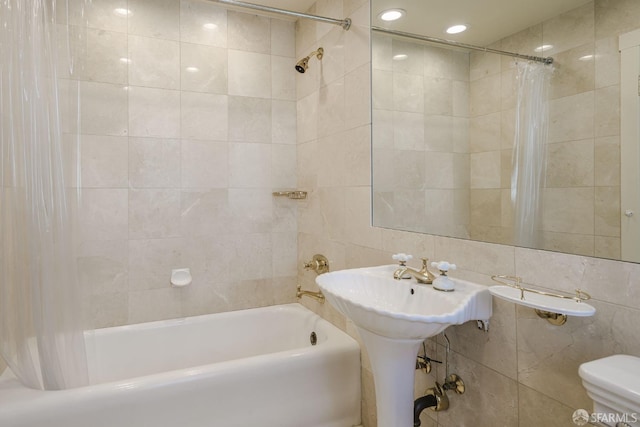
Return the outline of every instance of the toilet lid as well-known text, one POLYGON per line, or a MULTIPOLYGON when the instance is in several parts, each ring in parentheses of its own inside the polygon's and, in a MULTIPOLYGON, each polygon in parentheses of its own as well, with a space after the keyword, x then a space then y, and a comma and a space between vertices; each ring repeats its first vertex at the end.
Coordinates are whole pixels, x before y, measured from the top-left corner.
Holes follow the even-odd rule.
POLYGON ((614 355, 582 364, 579 369, 579 374, 585 382, 590 383, 609 391, 614 395, 618 395, 640 406, 640 358, 627 355, 614 355))

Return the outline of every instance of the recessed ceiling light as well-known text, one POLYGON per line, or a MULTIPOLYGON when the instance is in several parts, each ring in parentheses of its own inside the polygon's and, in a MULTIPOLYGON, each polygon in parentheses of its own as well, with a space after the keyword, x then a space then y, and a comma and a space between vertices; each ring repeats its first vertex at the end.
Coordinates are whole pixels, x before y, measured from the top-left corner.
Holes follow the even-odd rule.
POLYGON ((131 60, 130 59, 125 57, 122 57, 118 60, 122 63, 127 64, 131 63, 131 60))
POLYGON ((213 30, 217 28, 217 25, 214 23, 206 23, 202 25, 205 30, 213 30))
POLYGON ((131 12, 129 9, 123 8, 117 8, 113 10, 114 14, 121 16, 127 16, 131 14, 131 12))
POLYGON ((406 12, 402 9, 389 9, 384 11, 379 14, 379 18, 384 21, 394 21, 401 18, 405 15, 406 12))
POLYGON ((463 24, 459 24, 457 25, 453 25, 446 29, 446 32, 449 34, 457 34, 463 32, 469 28, 465 25, 463 24))
POLYGON ((537 47, 533 50, 536 52, 544 52, 549 50, 553 48, 555 46, 546 44, 537 47))
POLYGON ((199 71, 199 68, 191 66, 185 68, 186 71, 191 73, 195 73, 199 71))
POLYGON ((393 56, 393 60, 399 61, 404 60, 406 60, 408 57, 408 55, 404 54, 397 54, 393 56))
POLYGON ((594 59, 595 56, 592 54, 587 54, 589 55, 585 55, 578 58, 581 61, 589 61, 593 59, 594 59))

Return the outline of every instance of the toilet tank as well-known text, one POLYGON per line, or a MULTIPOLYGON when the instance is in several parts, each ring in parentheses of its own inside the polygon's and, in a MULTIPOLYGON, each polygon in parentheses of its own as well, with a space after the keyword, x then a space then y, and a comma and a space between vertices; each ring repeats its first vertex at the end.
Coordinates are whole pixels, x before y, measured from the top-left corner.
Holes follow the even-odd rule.
POLYGON ((640 358, 628 355, 614 355, 582 364, 579 369, 579 374, 587 393, 594 403, 591 422, 596 421, 611 426, 615 426, 619 423, 625 423, 633 427, 640 427, 640 358))

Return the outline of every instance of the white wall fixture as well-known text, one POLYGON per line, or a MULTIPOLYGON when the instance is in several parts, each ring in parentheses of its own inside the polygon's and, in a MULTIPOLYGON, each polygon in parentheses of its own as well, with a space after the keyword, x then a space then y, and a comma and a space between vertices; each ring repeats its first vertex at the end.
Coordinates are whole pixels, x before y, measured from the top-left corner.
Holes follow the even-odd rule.
POLYGON ((559 326, 565 323, 568 315, 583 317, 593 316, 597 310, 594 307, 583 302, 592 298, 590 295, 580 289, 576 289, 575 295, 571 296, 547 292, 525 287, 522 286, 522 278, 513 276, 493 275, 492 279, 504 286, 493 286, 488 289, 492 295, 507 301, 535 309, 537 315, 555 325, 559 326))
POLYGON ((190 285, 192 282, 192 277, 189 268, 180 268, 178 269, 172 269, 170 282, 172 287, 182 287, 190 285))
POLYGON ((424 340, 445 330, 448 326, 474 320, 488 321, 492 314, 492 299, 486 287, 466 281, 454 279, 456 292, 440 292, 425 284, 400 279, 402 272, 395 275, 397 264, 373 267, 335 271, 318 276, 315 281, 333 307, 354 322, 370 357, 376 391, 377 423, 379 427, 411 426, 412 416, 411 406, 414 400, 414 380, 416 355, 424 340))

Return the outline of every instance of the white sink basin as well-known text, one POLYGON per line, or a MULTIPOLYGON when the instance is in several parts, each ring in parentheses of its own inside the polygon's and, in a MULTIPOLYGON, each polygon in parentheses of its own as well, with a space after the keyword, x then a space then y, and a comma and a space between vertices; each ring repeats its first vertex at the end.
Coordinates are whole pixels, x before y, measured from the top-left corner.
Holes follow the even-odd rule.
POLYGON ((393 274, 398 265, 383 266, 337 271, 318 275, 316 281, 328 301, 339 311, 354 322, 369 355, 375 383, 378 427, 409 427, 413 421, 413 401, 415 366, 417 352, 424 339, 436 335, 451 325, 461 324, 470 320, 488 320, 492 313, 492 298, 487 287, 453 278, 455 289, 452 293, 435 290, 431 285, 418 284, 415 279, 395 280, 393 274))
POLYGON ((492 298, 487 287, 453 278, 455 289, 452 293, 435 290, 431 285, 418 284, 415 279, 397 280, 393 279, 393 272, 398 268, 397 264, 385 266, 336 271, 320 275, 315 280, 331 304, 359 327, 375 334, 394 339, 425 339, 441 332, 450 325, 461 324, 471 320, 488 320, 492 313, 492 298))

